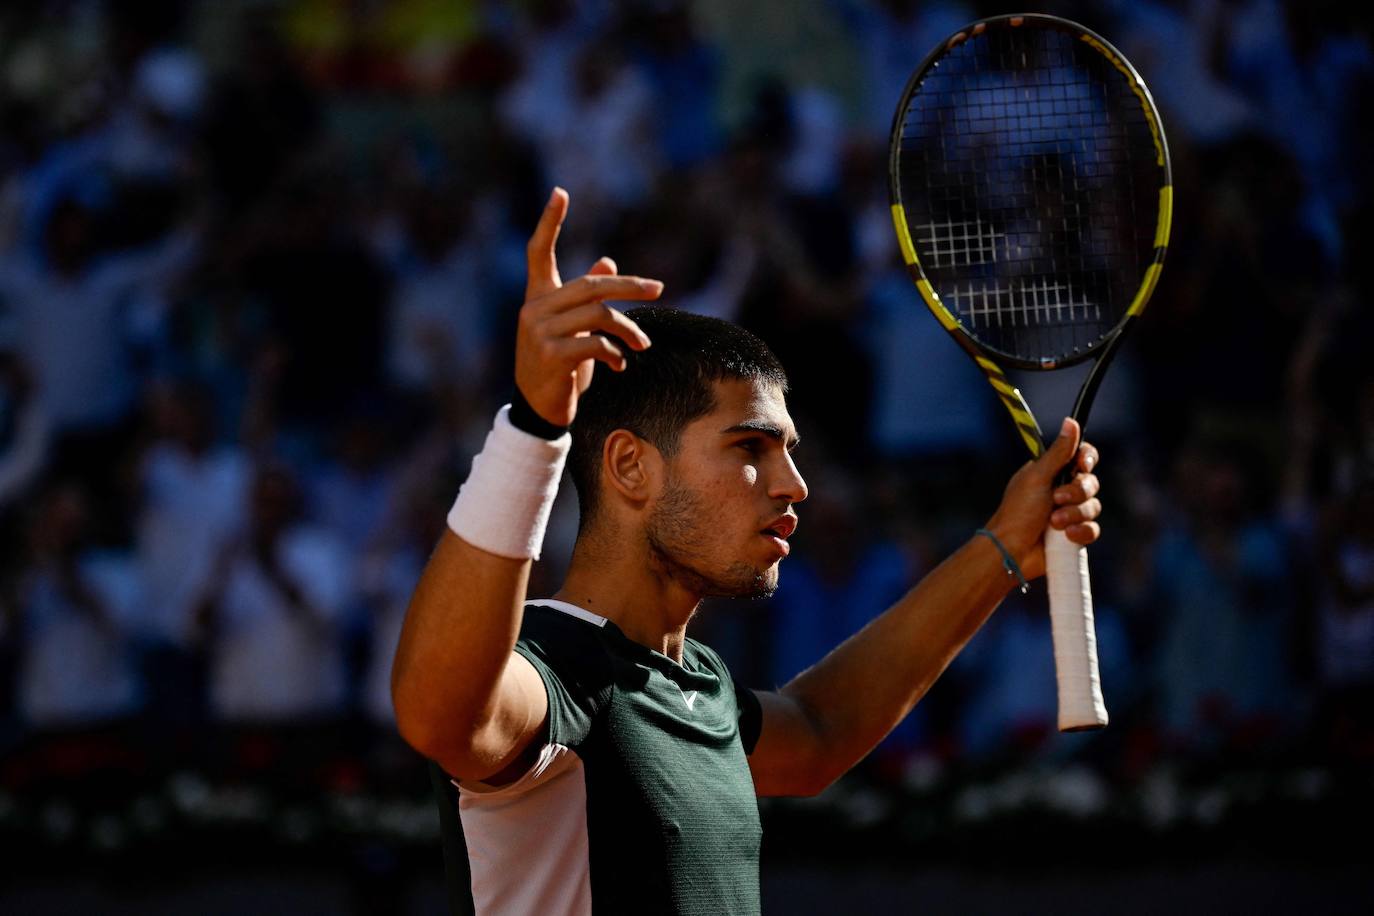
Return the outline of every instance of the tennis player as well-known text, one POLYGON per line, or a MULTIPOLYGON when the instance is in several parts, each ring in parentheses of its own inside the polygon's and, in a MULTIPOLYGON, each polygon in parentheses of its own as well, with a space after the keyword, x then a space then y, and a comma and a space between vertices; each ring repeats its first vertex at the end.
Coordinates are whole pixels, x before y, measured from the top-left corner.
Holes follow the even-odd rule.
POLYGON ((747 914, 760 912, 758 795, 813 795, 844 774, 904 718, 1013 586, 1044 573, 1041 536, 1049 521, 1081 545, 1098 538, 1097 453, 1069 420, 1045 455, 1015 472, 989 522, 896 604, 785 686, 768 692, 736 686, 720 656, 685 632, 701 600, 709 596, 768 596, 774 589, 808 488, 791 455, 798 438, 787 409, 784 370, 760 339, 730 323, 654 306, 619 312, 603 300, 654 300, 663 292, 658 281, 622 275, 607 257, 576 281, 561 283, 554 248, 570 199, 556 187, 528 246, 528 283, 517 335, 515 403, 501 408, 410 602, 391 677, 400 734, 436 765, 457 803, 443 812, 452 906, 481 914, 747 914), (552 599, 527 600, 527 580, 565 461, 578 491, 582 519, 567 579, 552 599), (1054 477, 1077 455, 1073 482, 1056 488, 1054 477))

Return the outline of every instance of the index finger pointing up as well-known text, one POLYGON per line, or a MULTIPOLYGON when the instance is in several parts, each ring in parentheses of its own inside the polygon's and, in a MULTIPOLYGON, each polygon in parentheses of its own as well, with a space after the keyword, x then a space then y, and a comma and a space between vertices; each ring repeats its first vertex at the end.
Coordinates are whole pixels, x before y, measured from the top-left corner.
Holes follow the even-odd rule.
POLYGON ((555 247, 558 236, 569 205, 569 197, 566 191, 560 187, 554 187, 536 228, 529 241, 527 248, 527 259, 528 265, 526 295, 526 301, 556 289, 562 285, 557 266, 555 247))

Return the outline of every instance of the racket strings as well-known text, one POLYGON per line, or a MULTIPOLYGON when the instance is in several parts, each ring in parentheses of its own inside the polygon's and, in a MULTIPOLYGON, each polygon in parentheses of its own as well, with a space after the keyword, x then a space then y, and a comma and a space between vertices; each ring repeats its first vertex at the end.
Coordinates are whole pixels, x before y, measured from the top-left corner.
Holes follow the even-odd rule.
POLYGON ((1103 339, 1123 316, 1152 258, 1155 200, 1159 185, 1150 123, 1127 77, 1098 51, 1055 28, 992 29, 955 47, 932 68, 912 95, 903 116, 899 155, 899 179, 909 231, 923 269, 942 300, 987 347, 1032 362, 1063 358, 1084 351, 1103 339))

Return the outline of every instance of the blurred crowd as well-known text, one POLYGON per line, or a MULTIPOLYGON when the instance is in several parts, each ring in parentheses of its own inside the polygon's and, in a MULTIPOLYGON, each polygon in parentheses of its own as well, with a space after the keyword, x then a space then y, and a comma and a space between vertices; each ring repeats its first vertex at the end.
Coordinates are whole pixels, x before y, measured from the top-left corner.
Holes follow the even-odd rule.
MULTIPOLYGON (((411 760, 392 731, 388 671, 407 601, 496 408, 510 397, 514 317, 523 297, 525 239, 554 183, 572 195, 559 253, 566 278, 608 253, 625 272, 663 279, 668 304, 741 322, 772 344, 794 379, 789 402, 806 442, 796 459, 812 490, 777 595, 768 602, 709 606, 694 627, 748 685, 780 685, 881 611, 989 516, 1022 448, 978 371, 925 313, 897 255, 886 196, 886 132, 905 78, 933 44, 970 20, 1006 10, 987 3, 906 0, 398 2, 58 0, 0 10, 0 789, 19 791, 71 776, 187 767, 346 784, 411 760)), ((1056 736, 1053 663, 1042 588, 1009 599, 866 769, 897 781, 925 768, 1069 755, 1125 780, 1166 759, 1374 761, 1374 287, 1357 260, 1373 248, 1374 60, 1369 13, 1324 0, 1118 0, 1045 4, 1113 40, 1141 71, 1162 110, 1174 160, 1176 207, 1170 256, 1149 313, 1108 375, 1089 428, 1104 457, 1104 539, 1091 551, 1100 653, 1111 728, 1093 735, 1056 736)), ((576 530, 575 498, 564 486, 531 592, 556 588, 576 530)), ((1020 378, 1045 425, 1069 408, 1077 378, 1020 378)))

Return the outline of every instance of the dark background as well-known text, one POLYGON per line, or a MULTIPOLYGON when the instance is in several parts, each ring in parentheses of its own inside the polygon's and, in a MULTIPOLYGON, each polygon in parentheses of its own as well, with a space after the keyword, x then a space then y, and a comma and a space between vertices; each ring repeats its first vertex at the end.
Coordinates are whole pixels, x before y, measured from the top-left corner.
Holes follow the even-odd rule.
MULTIPOLYGON (((553 184, 572 194, 559 254, 567 278, 609 253, 625 272, 664 279, 666 303, 735 319, 765 337, 789 368, 810 498, 773 600, 705 608, 694 628, 750 686, 780 685, 883 609, 989 516, 1023 449, 976 369, 926 314, 896 254, 885 189, 886 129, 905 78, 934 43, 997 5, 893 0, 520 3, 337 0, 8 3, 0 14, 0 892, 5 913, 441 912, 438 824, 422 763, 394 734, 384 685, 404 606, 495 409, 508 398, 525 241, 553 184)), ((1059 735, 1043 588, 1007 601, 908 719, 871 757, 818 799, 765 801, 764 896, 768 912, 1361 911, 1372 897, 1364 830, 1374 797, 1374 380, 1371 358, 1371 34, 1369 17, 1334 2, 1122 0, 1046 5, 1103 33, 1137 65, 1160 105, 1174 158, 1176 209, 1168 264, 1145 319, 1106 379, 1089 430, 1103 454, 1104 536, 1091 552, 1108 730, 1059 735)), ((576 528, 575 500, 563 488, 533 591, 556 588, 576 528)), ((1077 379, 1024 379, 1044 426, 1068 410, 1077 379)))

